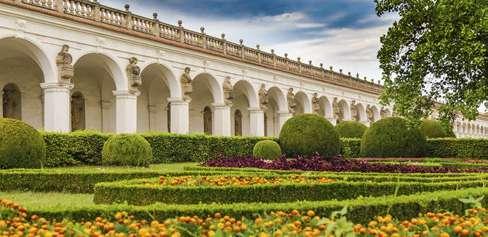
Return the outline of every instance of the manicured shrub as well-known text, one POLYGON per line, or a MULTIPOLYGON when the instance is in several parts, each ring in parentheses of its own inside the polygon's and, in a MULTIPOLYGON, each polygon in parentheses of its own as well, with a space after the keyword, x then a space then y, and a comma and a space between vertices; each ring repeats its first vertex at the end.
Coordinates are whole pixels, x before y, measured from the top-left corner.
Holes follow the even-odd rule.
POLYGON ((447 133, 445 129, 443 127, 440 121, 436 120, 430 120, 426 119, 422 121, 420 125, 420 130, 424 135, 425 137, 430 138, 437 138, 452 137, 451 135, 447 133))
POLYGON ((103 147, 102 158, 102 163, 105 165, 134 166, 148 166, 151 162, 153 157, 152 150, 150 145, 142 136, 138 135, 133 135, 123 134, 121 135, 115 135, 108 139, 105 143, 103 147))
POLYGON ((335 130, 332 124, 324 118, 317 115, 307 114, 301 114, 293 117, 287 120, 283 126, 280 133, 279 138, 280 143, 283 150, 286 155, 291 157, 300 155, 307 156, 318 153, 325 157, 331 157, 340 153, 341 145, 338 133, 335 130))
POLYGON ((427 148, 425 154, 430 157, 455 158, 478 159, 488 159, 488 139, 461 138, 438 138, 434 139, 427 139, 427 148))
POLYGON ((426 137, 416 128, 410 127, 405 119, 397 117, 391 117, 389 118, 382 119, 372 124, 370 128, 365 133, 362 138, 361 145, 361 155, 367 157, 419 157, 423 155, 426 145, 426 137))
POLYGON ((35 129, 29 125, 21 121, 12 119, 6 119, 0 118, 0 168, 41 168, 44 162, 46 154, 46 146, 40 133, 35 129))
POLYGON ((269 160, 274 160, 279 158, 282 154, 281 148, 277 142, 270 140, 262 140, 264 141, 260 141, 254 146, 253 151, 253 156, 256 157, 263 158, 269 160))
POLYGON ((341 138, 361 138, 366 130, 367 130, 367 126, 359 122, 355 121, 343 121, 339 123, 338 123, 335 128, 341 138))
POLYGON ((342 155, 346 158, 356 158, 360 157, 360 153, 361 139, 359 138, 341 138, 341 144, 342 142, 341 151, 341 155, 342 155))

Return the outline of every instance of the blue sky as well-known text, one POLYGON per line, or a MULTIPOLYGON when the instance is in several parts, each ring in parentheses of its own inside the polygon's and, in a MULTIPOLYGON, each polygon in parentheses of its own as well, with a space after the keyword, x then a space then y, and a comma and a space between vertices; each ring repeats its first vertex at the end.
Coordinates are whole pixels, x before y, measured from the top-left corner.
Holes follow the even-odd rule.
POLYGON ((379 47, 379 37, 383 35, 396 17, 390 16, 379 18, 374 13, 374 0, 203 0, 99 0, 104 4, 123 9, 123 4, 130 3, 131 11, 150 17, 153 12, 157 12, 161 21, 174 24, 179 20, 183 21, 184 27, 198 31, 201 26, 205 27, 207 33, 218 36, 222 33, 226 33, 226 38, 233 41, 243 40, 246 45, 254 47, 258 43, 263 50, 275 49, 276 53, 280 55, 288 53, 291 58, 301 57, 303 61, 312 60, 315 65, 322 63, 328 67, 333 66, 335 70, 342 68, 346 72, 359 73, 361 77, 365 76, 378 80, 382 76, 375 56, 379 47))

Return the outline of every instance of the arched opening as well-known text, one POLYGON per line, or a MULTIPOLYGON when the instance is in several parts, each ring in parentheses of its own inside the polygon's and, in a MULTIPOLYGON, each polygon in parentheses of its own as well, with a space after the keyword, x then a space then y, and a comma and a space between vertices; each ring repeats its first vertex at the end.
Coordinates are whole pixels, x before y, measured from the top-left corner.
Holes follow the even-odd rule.
POLYGON ((356 103, 352 105, 351 106, 351 114, 352 120, 360 122, 365 122, 366 120, 366 112, 364 106, 360 103, 356 103))
POLYGON ((324 96, 323 96, 319 98, 319 115, 324 117, 328 119, 330 121, 332 118, 332 107, 330 101, 324 96))
POLYGON ((295 99, 296 103, 295 114, 298 115, 298 114, 311 113, 311 107, 310 102, 308 97, 305 93, 300 91, 295 94, 295 99))
POLYGON ((238 109, 237 109, 234 114, 234 135, 237 136, 242 136, 243 134, 243 125, 242 127, 243 120, 241 111, 238 109))
POLYGON ((55 79, 50 67, 50 63, 41 50, 29 41, 17 38, 5 38, 0 40, 0 87, 3 91, 1 113, 4 117, 19 119, 38 129, 43 129, 43 95, 40 83, 44 82, 45 75, 55 79))
POLYGON ((74 64, 74 75, 73 82, 75 91, 79 91, 84 97, 85 109, 85 114, 87 114, 85 121, 85 129, 96 130, 104 132, 115 132, 115 99, 113 93, 116 88, 114 81, 116 72, 114 72, 116 65, 110 58, 104 55, 92 53, 83 56, 74 64))
POLYGON ((86 128, 85 119, 85 100, 82 93, 78 91, 72 94, 71 99, 71 127, 72 131, 83 130, 86 128))
POLYGON ((203 111, 203 129, 205 134, 210 135, 212 134, 212 122, 213 124, 212 117, 212 111, 209 106, 206 106, 203 111))
POLYGON ((283 93, 279 88, 275 87, 271 87, 268 91, 268 103, 267 108, 265 112, 265 132, 266 136, 278 136, 280 131, 279 113, 282 112, 287 113, 288 108, 287 104, 286 99, 283 93))
POLYGON ((191 97, 190 108, 189 115, 190 113, 190 133, 200 133, 213 134, 212 128, 215 127, 211 124, 204 125, 208 121, 212 122, 213 112, 211 108, 214 103, 218 102, 222 103, 221 89, 217 81, 209 74, 205 73, 196 76, 191 82, 193 89, 191 97))
POLYGON ((2 91, 3 115, 4 118, 9 118, 13 119, 22 120, 22 109, 21 94, 16 84, 10 83, 9 84, 5 85, 2 91))
POLYGON ((236 123, 233 124, 234 128, 233 131, 234 131, 234 135, 239 136, 246 136, 250 135, 251 126, 251 121, 249 109, 251 108, 255 108, 259 107, 257 100, 255 91, 249 82, 243 80, 239 80, 233 87, 233 93, 232 108, 234 119, 234 121, 238 121, 235 116, 239 110, 240 119, 240 128, 236 128, 234 127, 238 124, 236 123), (235 132, 241 129, 239 134, 235 133, 235 132))
POLYGON ((168 69, 159 64, 151 64, 144 69, 141 74, 142 85, 139 89, 141 93, 138 97, 138 104, 137 108, 138 112, 137 122, 138 122, 137 130, 140 132, 153 131, 170 132, 170 108, 168 100, 171 97, 170 80, 174 80, 174 77, 168 69))
POLYGON ((341 100, 337 102, 337 97, 334 102, 334 117, 336 121, 336 124, 341 122, 343 121, 350 120, 351 118, 351 112, 349 106, 345 100, 341 100))

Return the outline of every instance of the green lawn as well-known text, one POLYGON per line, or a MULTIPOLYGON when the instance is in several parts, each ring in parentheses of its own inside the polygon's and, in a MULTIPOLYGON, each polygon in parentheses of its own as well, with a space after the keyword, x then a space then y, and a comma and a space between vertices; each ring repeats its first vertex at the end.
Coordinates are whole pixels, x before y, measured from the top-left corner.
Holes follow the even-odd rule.
POLYGON ((59 193, 51 193, 29 192, 0 192, 0 198, 8 199, 20 204, 29 210, 30 209, 37 209, 41 207, 45 209, 57 208, 64 209, 71 207, 78 207, 83 208, 96 206, 93 202, 93 194, 81 194, 59 193))

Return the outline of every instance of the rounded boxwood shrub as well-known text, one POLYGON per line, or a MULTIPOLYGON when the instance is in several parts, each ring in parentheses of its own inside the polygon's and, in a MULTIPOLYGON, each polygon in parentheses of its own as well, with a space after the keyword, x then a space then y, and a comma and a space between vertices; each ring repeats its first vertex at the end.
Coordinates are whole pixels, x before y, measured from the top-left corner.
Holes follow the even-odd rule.
POLYGON ((286 121, 281 130, 279 137, 280 144, 284 152, 287 156, 292 157, 300 155, 307 156, 317 153, 325 157, 331 157, 340 154, 341 144, 340 139, 338 134, 331 123, 324 118, 317 115, 309 114, 301 114, 303 115, 298 115, 291 118, 286 121))
POLYGON ((46 147, 44 139, 38 131, 29 125, 19 120, 0 118, 0 168, 40 168, 44 164, 46 153, 46 147))
POLYGON ((343 121, 339 123, 338 123, 335 128, 341 138, 361 138, 366 130, 367 130, 367 126, 359 122, 355 121, 343 121))
POLYGON ((109 138, 104 144, 102 152, 102 164, 106 165, 125 166, 147 166, 151 163, 153 156, 151 147, 149 143, 142 136, 138 135, 120 134, 122 135, 115 135, 109 138))
POLYGON ((282 154, 281 148, 277 142, 270 140, 264 140, 256 143, 253 149, 253 156, 256 157, 263 158, 269 160, 274 160, 279 158, 282 154))
POLYGON ((426 119, 421 121, 420 128, 421 132, 428 138, 440 138, 451 137, 453 136, 453 132, 448 133, 444 127, 443 127, 441 122, 437 120, 432 120, 426 119))
POLYGON ((361 144, 361 155, 368 157, 418 157, 422 156, 426 146, 426 138, 420 131, 418 128, 411 128, 405 119, 397 117, 391 117, 382 119, 372 124, 362 137, 361 144))

